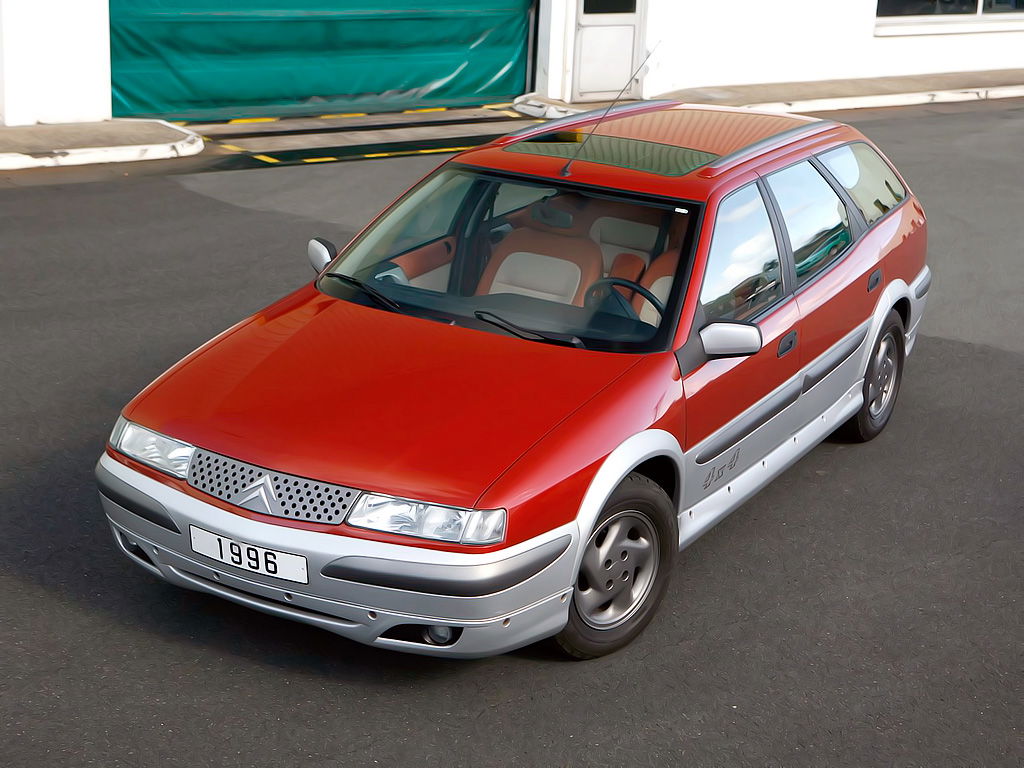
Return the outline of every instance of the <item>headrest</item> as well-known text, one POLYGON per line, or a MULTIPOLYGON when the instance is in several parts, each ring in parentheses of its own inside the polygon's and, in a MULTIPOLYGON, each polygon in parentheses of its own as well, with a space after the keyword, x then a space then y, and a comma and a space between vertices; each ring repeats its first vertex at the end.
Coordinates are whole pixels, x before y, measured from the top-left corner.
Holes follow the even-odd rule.
POLYGON ((571 229, 573 224, 574 218, 572 213, 566 210, 562 210, 551 204, 545 201, 534 205, 531 210, 531 216, 537 222, 546 226, 559 229, 571 229))
POLYGON ((592 238, 603 244, 609 244, 649 253, 655 247, 660 228, 653 225, 614 217, 604 216, 595 220, 590 233, 592 238))
POLYGON ((530 215, 530 226, 534 228, 566 235, 572 231, 577 223, 579 215, 585 204, 584 199, 577 195, 571 194, 564 194, 537 202, 531 206, 530 215))

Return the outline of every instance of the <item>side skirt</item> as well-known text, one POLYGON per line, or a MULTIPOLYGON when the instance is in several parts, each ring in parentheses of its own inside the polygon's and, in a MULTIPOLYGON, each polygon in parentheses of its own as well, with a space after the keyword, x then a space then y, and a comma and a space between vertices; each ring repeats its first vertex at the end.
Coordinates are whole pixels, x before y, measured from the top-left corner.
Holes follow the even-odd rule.
POLYGON ((679 536, 679 548, 684 549, 792 465, 858 411, 863 401, 863 381, 861 377, 834 403, 819 416, 793 434, 763 458, 695 505, 680 512, 678 520, 679 536))

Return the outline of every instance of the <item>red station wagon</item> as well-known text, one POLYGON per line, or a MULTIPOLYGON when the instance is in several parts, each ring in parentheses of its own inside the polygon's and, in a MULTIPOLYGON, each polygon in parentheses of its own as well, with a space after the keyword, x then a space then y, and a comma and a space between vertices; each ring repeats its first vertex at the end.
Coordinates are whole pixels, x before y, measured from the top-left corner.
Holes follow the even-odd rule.
POLYGON ((96 468, 101 500, 118 546, 131 560, 165 580, 380 647, 455 658, 497 654, 551 636, 574 658, 596 657, 623 647, 649 623, 668 585, 676 554, 837 429, 859 442, 878 435, 890 418, 930 287, 924 211, 900 176, 865 137, 849 126, 824 120, 667 102, 643 102, 536 126, 456 156, 403 195, 340 252, 325 239, 309 242, 317 279, 206 343, 156 380, 126 407, 96 468))

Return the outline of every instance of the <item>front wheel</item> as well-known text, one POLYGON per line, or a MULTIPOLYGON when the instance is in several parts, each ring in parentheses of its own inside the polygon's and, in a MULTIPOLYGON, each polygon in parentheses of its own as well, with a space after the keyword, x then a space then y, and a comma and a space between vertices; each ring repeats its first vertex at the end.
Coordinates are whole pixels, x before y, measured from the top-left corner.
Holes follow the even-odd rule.
POLYGON ((661 487, 645 476, 633 473, 624 480, 608 500, 585 546, 566 627, 556 636, 557 643, 567 654, 578 659, 590 659, 616 651, 631 642, 650 622, 666 590, 678 547, 677 523, 673 503, 661 487))
POLYGON ((855 442, 866 442, 877 436, 886 426, 892 415, 901 383, 905 358, 905 342, 904 327, 900 315, 893 309, 885 319, 875 345, 866 371, 863 389, 864 402, 860 410, 837 430, 837 436, 855 442))

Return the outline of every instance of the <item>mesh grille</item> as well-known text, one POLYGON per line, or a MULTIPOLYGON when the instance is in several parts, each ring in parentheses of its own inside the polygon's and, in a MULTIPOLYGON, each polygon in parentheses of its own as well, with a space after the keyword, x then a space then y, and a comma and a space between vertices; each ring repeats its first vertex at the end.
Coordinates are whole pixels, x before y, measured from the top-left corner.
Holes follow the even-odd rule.
POLYGON ((193 487, 229 503, 260 513, 286 518, 337 525, 341 523, 360 493, 358 489, 334 485, 276 472, 216 454, 197 449, 190 464, 187 481, 193 487))

